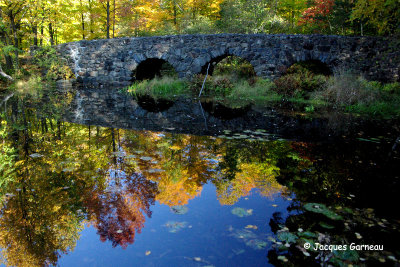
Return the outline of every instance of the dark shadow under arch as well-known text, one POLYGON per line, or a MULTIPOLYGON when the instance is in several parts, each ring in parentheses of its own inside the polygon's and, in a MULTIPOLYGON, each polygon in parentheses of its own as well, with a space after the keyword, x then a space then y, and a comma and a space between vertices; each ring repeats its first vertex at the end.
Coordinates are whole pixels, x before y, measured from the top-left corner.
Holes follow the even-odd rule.
POLYGON ((251 104, 246 104, 245 106, 236 108, 232 108, 227 106, 222 103, 210 101, 202 101, 202 106, 206 112, 208 112, 210 115, 223 120, 229 120, 240 117, 246 115, 251 108, 251 104))
POLYGON ((201 74, 202 74, 206 75, 208 66, 209 66, 208 73, 209 75, 213 75, 215 71, 218 67, 218 63, 233 61, 237 61, 240 65, 245 66, 246 72, 248 72, 248 77, 256 76, 256 74, 254 70, 254 66, 247 60, 244 58, 231 54, 225 54, 220 56, 219 56, 212 59, 208 62, 202 67, 201 74))
POLYGON ((133 80, 139 81, 152 79, 156 77, 166 76, 176 76, 177 74, 173 66, 166 61, 162 59, 154 58, 150 58, 141 62, 133 72, 132 74, 133 76, 133 80))
POLYGON ((298 65, 305 68, 310 71, 314 74, 321 75, 329 76, 333 74, 333 72, 329 66, 329 65, 319 60, 311 59, 313 60, 308 60, 296 62, 290 66, 288 66, 290 67, 286 70, 290 72, 290 69, 293 68, 294 65, 298 65))

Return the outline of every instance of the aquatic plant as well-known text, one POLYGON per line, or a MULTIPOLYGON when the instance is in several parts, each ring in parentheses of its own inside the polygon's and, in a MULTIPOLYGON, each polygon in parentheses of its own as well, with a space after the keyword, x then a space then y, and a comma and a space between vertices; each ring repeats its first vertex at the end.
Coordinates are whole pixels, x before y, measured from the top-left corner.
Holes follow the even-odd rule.
POLYGON ((303 206, 305 210, 316 213, 322 214, 329 218, 329 219, 336 220, 340 220, 344 219, 339 215, 327 208, 324 204, 316 203, 308 203, 303 206))
POLYGON ((238 207, 231 209, 231 213, 239 217, 247 217, 252 215, 253 210, 251 209, 246 209, 248 210, 238 207))

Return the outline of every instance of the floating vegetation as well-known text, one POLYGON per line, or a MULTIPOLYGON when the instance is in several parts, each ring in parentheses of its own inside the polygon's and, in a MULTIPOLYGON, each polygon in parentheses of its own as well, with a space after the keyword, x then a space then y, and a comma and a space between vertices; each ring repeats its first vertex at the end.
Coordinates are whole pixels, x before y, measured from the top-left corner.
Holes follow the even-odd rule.
POLYGON ((377 144, 381 143, 380 139, 376 138, 368 138, 370 139, 362 138, 356 138, 360 141, 368 142, 379 143, 377 144))
POLYGON ((238 207, 231 209, 231 213, 239 217, 244 217, 251 216, 253 211, 252 209, 246 209, 248 210, 238 207))
POLYGON ((248 225, 244 228, 249 229, 253 229, 257 230, 259 228, 255 225, 248 225))
POLYGON ((186 228, 187 224, 187 222, 170 221, 168 221, 164 226, 168 228, 170 233, 176 233, 185 228, 186 228))
POLYGON ((38 153, 34 153, 30 155, 28 155, 32 158, 38 158, 43 157, 43 155, 38 153))
POLYGON ((317 234, 312 232, 306 231, 307 232, 302 232, 298 233, 298 236, 308 238, 317 238, 318 236, 317 234))
POLYGON ((329 224, 322 221, 318 223, 320 224, 319 225, 324 228, 327 229, 333 229, 334 227, 334 226, 329 224))
POLYGON ((245 239, 245 240, 249 239, 253 239, 257 238, 257 235, 251 231, 250 230, 238 229, 233 229, 232 232, 231 236, 232 236, 238 239, 245 239))
POLYGON ((296 235, 289 232, 281 232, 277 234, 277 238, 281 240, 282 241, 289 243, 295 243, 298 238, 296 235))
POLYGON ((157 173, 162 172, 165 170, 159 169, 149 169, 148 172, 151 173, 157 173))
POLYGON ((154 159, 151 157, 143 156, 139 158, 144 161, 150 161, 154 159))
POLYGON ((341 216, 330 210, 323 204, 317 203, 308 203, 304 205, 304 209, 311 212, 322 214, 329 218, 329 219, 336 220, 341 220, 343 219, 342 216, 341 216))
POLYGON ((341 266, 343 266, 343 263, 345 263, 340 261, 351 262, 355 262, 359 260, 359 256, 356 250, 346 249, 348 250, 334 250, 333 253, 335 257, 334 256, 331 260, 331 262, 336 263, 341 266))
POLYGON ((232 250, 235 255, 239 255, 245 253, 245 250, 243 249, 232 249, 232 250))
POLYGON ((263 249, 267 247, 267 242, 257 239, 251 239, 246 242, 246 245, 254 249, 259 250, 263 249))
POLYGON ((177 214, 182 215, 187 213, 188 212, 188 208, 189 207, 185 206, 177 205, 179 206, 175 206, 171 207, 171 211, 175 214, 177 214))
POLYGON ((118 152, 112 152, 112 156, 113 155, 117 157, 124 157, 125 155, 125 153, 120 151, 116 151, 118 152))
POLYGON ((288 260, 285 256, 281 255, 277 257, 279 261, 280 260, 284 262, 288 262, 288 260))

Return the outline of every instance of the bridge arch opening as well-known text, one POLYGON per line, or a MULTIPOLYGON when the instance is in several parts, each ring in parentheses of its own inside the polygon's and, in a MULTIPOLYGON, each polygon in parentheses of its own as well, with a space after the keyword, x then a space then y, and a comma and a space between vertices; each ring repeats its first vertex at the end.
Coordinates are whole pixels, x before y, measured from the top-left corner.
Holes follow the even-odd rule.
POLYGON ((140 81, 153 79, 156 77, 168 76, 173 77, 177 77, 177 73, 172 65, 170 64, 166 61, 162 59, 154 58, 150 58, 141 62, 133 72, 132 74, 134 82, 135 81, 140 81))
POLYGON ((235 55, 226 54, 214 58, 203 66, 201 72, 202 74, 206 74, 208 68, 208 75, 222 75, 226 74, 238 76, 236 77, 241 78, 250 78, 256 76, 254 68, 250 62, 243 58, 235 55))
POLYGON ((319 60, 313 60, 308 60, 296 62, 289 67, 285 72, 287 72, 285 74, 297 72, 302 71, 300 70, 305 69, 309 71, 313 74, 316 75, 320 75, 329 76, 333 74, 331 69, 328 64, 325 63, 319 60))
POLYGON ((332 72, 328 65, 318 60, 308 60, 294 63, 290 67, 286 68, 284 67, 280 70, 282 75, 277 79, 274 80, 275 86, 273 90, 277 92, 278 94, 286 96, 292 96, 301 97, 305 99, 309 99, 312 93, 321 90, 325 85, 328 79, 328 76, 332 74, 332 72))

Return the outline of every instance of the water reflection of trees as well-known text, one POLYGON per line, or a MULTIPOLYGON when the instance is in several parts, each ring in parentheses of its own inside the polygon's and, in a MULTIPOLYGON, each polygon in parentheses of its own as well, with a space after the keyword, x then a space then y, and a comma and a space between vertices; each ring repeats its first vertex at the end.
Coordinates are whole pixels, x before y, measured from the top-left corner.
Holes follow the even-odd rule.
POLYGON ((62 122, 56 118, 47 118, 45 114, 31 108, 28 100, 13 100, 7 113, 3 114, 0 132, 2 137, 0 181, 2 186, 0 191, 2 207, 0 221, 0 242, 3 258, 7 265, 30 266, 55 265, 61 255, 73 250, 86 221, 95 226, 102 241, 110 240, 113 246, 125 247, 134 242, 135 234, 140 232, 147 217, 151 216, 151 206, 156 200, 169 206, 184 205, 201 193, 203 185, 209 182, 215 184, 220 204, 233 204, 256 188, 265 196, 271 196, 284 188, 275 180, 280 171, 277 164, 280 157, 289 157, 290 148, 286 142, 258 142, 226 140, 207 137, 173 134, 164 134, 145 131, 138 132, 77 125, 62 122))

